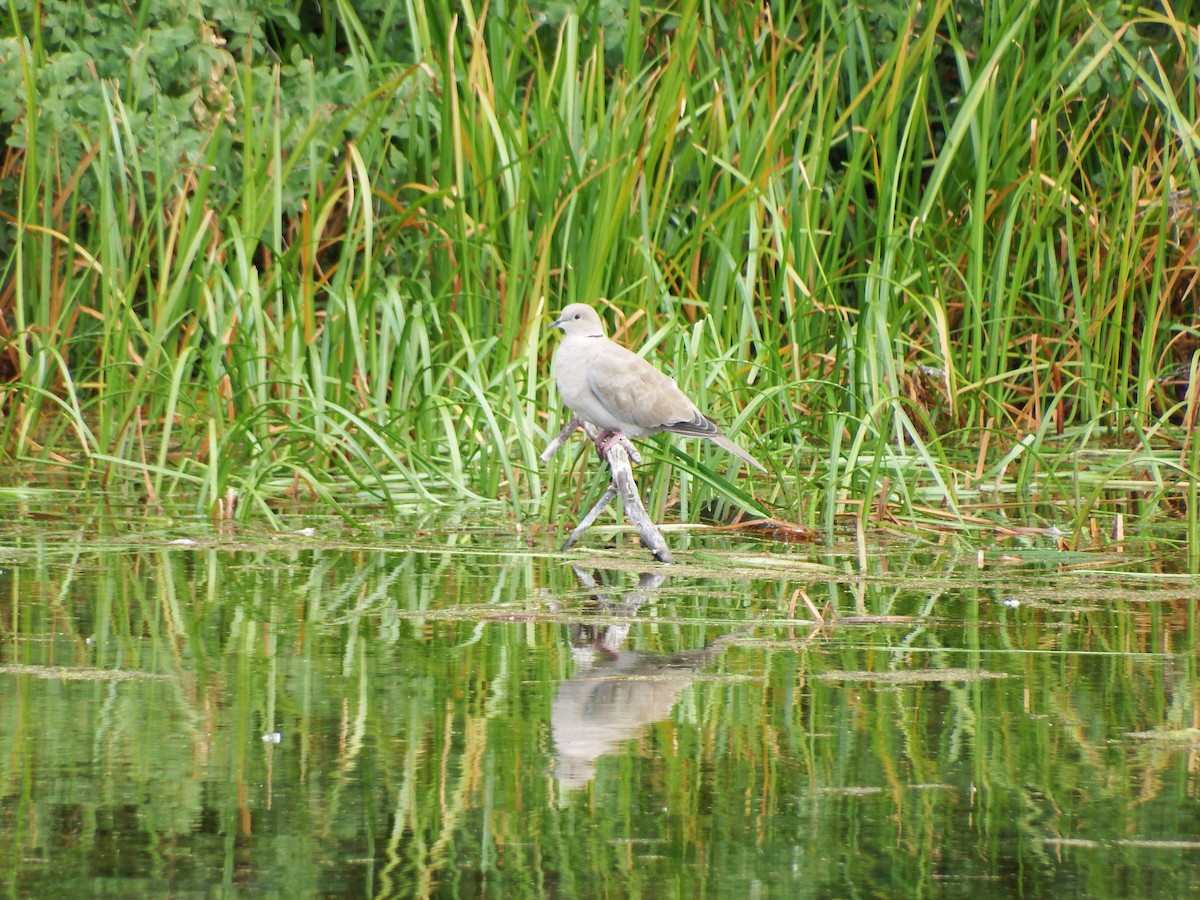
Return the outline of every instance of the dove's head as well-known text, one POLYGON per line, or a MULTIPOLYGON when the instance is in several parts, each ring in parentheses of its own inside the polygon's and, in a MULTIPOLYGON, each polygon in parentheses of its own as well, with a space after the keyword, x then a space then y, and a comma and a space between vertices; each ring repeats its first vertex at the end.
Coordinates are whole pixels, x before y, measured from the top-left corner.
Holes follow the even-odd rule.
POLYGON ((597 312, 591 306, 581 303, 573 303, 564 308, 555 321, 551 323, 550 327, 560 329, 566 337, 578 336, 589 337, 596 336, 603 337, 605 333, 604 326, 597 312))

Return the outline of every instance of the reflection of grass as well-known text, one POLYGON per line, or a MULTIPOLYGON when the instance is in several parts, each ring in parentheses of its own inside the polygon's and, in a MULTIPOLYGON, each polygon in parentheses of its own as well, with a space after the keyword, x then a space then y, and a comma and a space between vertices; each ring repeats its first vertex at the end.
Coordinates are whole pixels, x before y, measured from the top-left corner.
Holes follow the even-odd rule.
POLYGON ((318 36, 280 23, 236 57, 212 47, 212 79, 194 90, 229 103, 195 123, 176 117, 193 155, 160 160, 152 134, 136 134, 138 103, 158 90, 149 67, 132 66, 121 80, 89 79, 94 119, 63 126, 57 144, 43 134, 58 94, 38 94, 56 74, 52 34, 19 34, 24 103, 7 156, 15 224, 0 272, 0 460, 52 463, 235 518, 272 517, 287 496, 352 513, 357 503, 435 504, 459 497, 501 501, 514 521, 563 522, 587 507, 589 454, 540 466, 537 454, 563 418, 547 379, 548 311, 570 301, 600 301, 617 338, 671 370, 694 398, 772 468, 771 477, 727 476, 719 452, 691 443, 650 442, 641 479, 656 517, 723 520, 746 505, 829 535, 854 519, 932 530, 1056 526, 1069 544, 1108 545, 1115 515, 1169 527, 1200 558, 1194 429, 1200 395, 1193 311, 1197 144, 1183 98, 1194 94, 1189 23, 1156 9, 1151 28, 1082 3, 1045 17, 1030 3, 1002 15, 948 3, 870 8, 818 4, 807 14, 749 4, 579 5, 575 12, 517 2, 502 15, 427 3, 400 29, 393 4, 329 6, 318 36), (280 79, 275 61, 307 60, 280 79))
MULTIPOLYGON (((1110 871, 1196 874, 1196 859, 1168 859, 1158 848, 1189 843, 1192 775, 1181 742, 1131 741, 1130 733, 1187 732, 1194 715, 1194 605, 1187 590, 1093 575, 1002 570, 1005 581, 974 569, 973 556, 916 542, 889 550, 886 570, 867 580, 834 559, 821 571, 720 572, 714 546, 704 575, 676 574, 648 593, 634 573, 594 573, 595 586, 583 585, 560 559, 497 552, 513 540, 493 535, 480 547, 453 528, 423 536, 421 549, 343 545, 299 550, 255 540, 180 551, 156 546, 70 547, 57 535, 22 534, 18 542, 47 564, 21 562, 5 586, 7 646, 24 663, 0 674, 28 674, 0 707, 0 751, 11 774, 1 789, 22 815, 86 802, 98 819, 36 857, 15 853, 0 865, 7 874, 93 856, 119 833, 125 847, 160 848, 165 835, 196 864, 192 878, 173 870, 162 875, 162 895, 220 875, 230 849, 199 824, 204 816, 262 840, 277 828, 286 854, 250 846, 240 861, 239 889, 248 894, 280 883, 285 894, 358 893, 375 876, 352 861, 375 858, 401 897, 416 883, 466 894, 465 879, 487 880, 501 896, 545 896, 527 886, 556 883, 555 895, 656 895, 654 885, 706 883, 713 896, 741 896, 769 876, 789 896, 895 895, 895 870, 914 883, 928 871, 977 883, 1027 856, 1028 841, 1084 841, 1148 851, 1135 859, 1106 857, 1091 876, 1066 858, 1047 871, 1028 864, 1017 877, 1029 896, 1049 895, 1067 872, 1087 896, 1102 896, 1110 871), (553 792, 554 746, 547 720, 562 683, 577 671, 575 636, 626 625, 625 649, 668 657, 716 648, 670 711, 603 755, 587 793, 562 799, 553 792), (818 609, 834 605, 843 618, 816 631, 783 615, 800 584, 818 609), (632 615, 604 614, 594 594, 620 599, 631 591, 643 600, 632 615), (175 679, 109 687, 104 682, 147 676, 120 667, 178 672, 175 679), (999 601, 1016 593, 1045 602, 1009 608, 999 601), (79 672, 93 683, 61 689, 55 682, 79 672), (114 803, 139 813, 109 822, 114 803), (260 740, 279 730, 281 745, 260 740)), ((40 831, 17 836, 26 848, 43 839, 40 831)))

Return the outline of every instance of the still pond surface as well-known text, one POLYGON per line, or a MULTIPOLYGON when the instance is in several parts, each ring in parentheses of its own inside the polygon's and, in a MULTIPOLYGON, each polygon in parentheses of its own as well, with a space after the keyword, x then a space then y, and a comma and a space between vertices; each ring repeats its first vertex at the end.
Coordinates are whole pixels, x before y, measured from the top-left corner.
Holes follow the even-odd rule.
POLYGON ((865 575, 846 549, 671 532, 676 566, 645 565, 637 550, 605 551, 597 534, 580 554, 555 553, 555 537, 480 526, 478 516, 393 522, 369 536, 313 519, 314 534, 215 533, 196 521, 36 507, 8 499, 0 532, 0 879, 9 897, 830 897, 1187 896, 1200 885, 1200 686, 1197 679, 1196 579, 1163 577, 1161 560, 1059 554, 1034 540, 977 553, 952 539, 873 546, 865 575))

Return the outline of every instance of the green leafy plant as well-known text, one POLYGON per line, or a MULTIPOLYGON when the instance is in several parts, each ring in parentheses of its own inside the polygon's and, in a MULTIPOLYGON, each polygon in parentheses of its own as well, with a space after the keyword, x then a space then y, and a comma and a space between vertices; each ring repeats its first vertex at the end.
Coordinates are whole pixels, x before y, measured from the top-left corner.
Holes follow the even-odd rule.
MULTIPOLYGON (((3 456, 19 467, 54 463, 210 506, 232 486, 262 498, 259 510, 305 483, 322 496, 497 499, 518 516, 559 523, 576 512, 580 494, 563 490, 564 462, 542 467, 537 454, 564 421, 547 379, 549 312, 577 299, 601 304, 620 341, 651 356, 772 465, 770 479, 730 482, 700 447, 651 448, 643 477, 651 508, 664 517, 732 516, 739 507, 834 532, 852 519, 891 514, 917 526, 966 527, 982 474, 1020 448, 1017 490, 1065 482, 1047 470, 1100 438, 1133 454, 1173 449, 1192 475, 1195 317, 1187 302, 1195 277, 1196 103, 1193 31, 1157 8, 936 2, 928 5, 737 4, 683 0, 663 7, 532 3, 505 8, 386 3, 307 7, 160 3, 129 9, 10 3, 0 98, 6 124, 0 349, 3 456)), ((1187 496, 1149 485, 1157 515, 1182 513, 1187 496)), ((1064 523, 1081 522, 1080 497, 1062 496, 1064 523)))

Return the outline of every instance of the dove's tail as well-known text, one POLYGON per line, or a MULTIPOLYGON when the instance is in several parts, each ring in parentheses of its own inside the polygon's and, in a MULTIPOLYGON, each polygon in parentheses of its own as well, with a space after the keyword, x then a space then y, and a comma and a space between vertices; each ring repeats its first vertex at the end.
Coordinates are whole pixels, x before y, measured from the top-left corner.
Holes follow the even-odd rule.
POLYGON ((731 439, 719 431, 707 437, 728 452, 743 460, 752 466, 763 472, 768 471, 765 467, 731 439))

